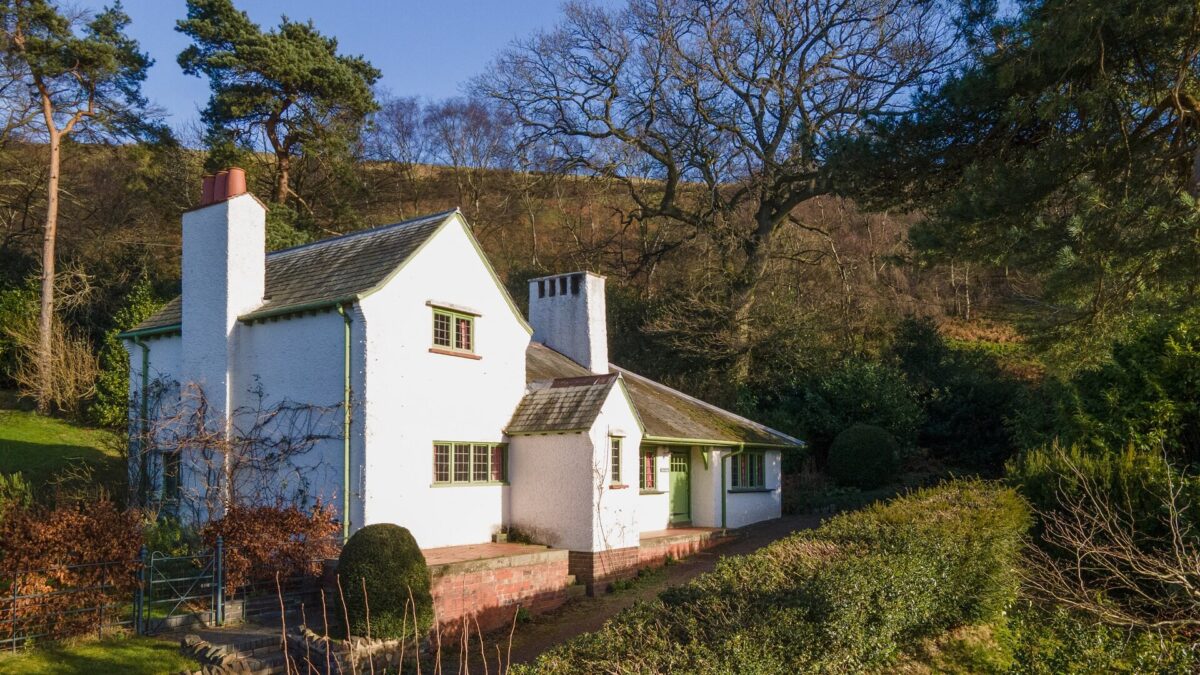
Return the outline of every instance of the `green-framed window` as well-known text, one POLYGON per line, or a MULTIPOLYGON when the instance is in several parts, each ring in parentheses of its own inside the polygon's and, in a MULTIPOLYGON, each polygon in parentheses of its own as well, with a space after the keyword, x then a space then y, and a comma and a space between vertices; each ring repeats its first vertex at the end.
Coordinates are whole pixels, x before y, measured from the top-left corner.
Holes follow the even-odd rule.
POLYGON ((641 452, 639 467, 639 477, 640 489, 645 490, 652 490, 656 489, 656 453, 652 450, 641 452))
POLYGON ((765 488, 765 452, 745 452, 733 457, 731 461, 731 487, 743 489, 758 489, 765 488))
POLYGON ((433 445, 433 483, 439 485, 499 484, 507 482, 507 448, 506 444, 437 441, 433 445))
POLYGON ((449 350, 473 353, 475 348, 474 316, 441 308, 435 307, 433 311, 433 347, 449 350))
POLYGON ((622 444, 622 438, 618 436, 610 436, 611 480, 611 484, 621 484, 621 464, 620 464, 622 444))

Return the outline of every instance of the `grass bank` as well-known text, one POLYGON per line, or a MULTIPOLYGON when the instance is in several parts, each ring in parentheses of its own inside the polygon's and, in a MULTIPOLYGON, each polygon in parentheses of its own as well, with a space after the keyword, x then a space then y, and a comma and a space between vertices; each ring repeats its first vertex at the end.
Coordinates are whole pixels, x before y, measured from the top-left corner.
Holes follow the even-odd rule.
POLYGON ((14 654, 0 654, 0 671, 6 675, 153 675, 199 669, 199 664, 181 655, 177 643, 143 637, 129 637, 74 644, 44 646, 14 654))
POLYGON ((123 443, 120 434, 110 430, 85 427, 59 419, 19 410, 0 410, 0 473, 20 473, 37 489, 41 489, 62 472, 83 467, 93 472, 94 479, 114 493, 119 493, 125 482, 126 470, 123 457, 123 443))

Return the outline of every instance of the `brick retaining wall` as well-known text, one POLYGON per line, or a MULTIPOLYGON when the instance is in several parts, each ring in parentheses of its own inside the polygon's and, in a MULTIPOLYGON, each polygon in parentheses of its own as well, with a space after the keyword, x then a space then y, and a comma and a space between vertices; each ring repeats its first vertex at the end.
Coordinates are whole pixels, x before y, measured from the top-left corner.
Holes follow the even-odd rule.
POLYGON ((568 570, 568 552, 564 550, 548 550, 543 552, 431 566, 432 592, 438 619, 444 628, 457 629, 464 617, 470 617, 470 627, 473 632, 477 621, 479 630, 486 631, 508 625, 512 622, 518 605, 535 614, 557 608, 569 598, 574 581, 568 570))
POLYGON ((639 546, 598 552, 570 551, 570 571, 586 588, 589 595, 594 595, 597 589, 603 590, 605 586, 613 581, 635 576, 640 566, 639 546))
POLYGON ((718 531, 702 533, 689 533, 676 536, 667 536, 644 540, 639 548, 638 567, 660 566, 665 564, 668 558, 679 560, 699 552, 727 542, 736 535, 727 531, 718 531))

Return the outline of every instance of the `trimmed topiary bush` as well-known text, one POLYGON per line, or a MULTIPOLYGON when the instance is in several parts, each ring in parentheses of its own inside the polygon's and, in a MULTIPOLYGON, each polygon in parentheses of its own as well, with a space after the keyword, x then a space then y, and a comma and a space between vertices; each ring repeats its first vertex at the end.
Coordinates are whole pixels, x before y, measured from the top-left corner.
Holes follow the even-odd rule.
MULTIPOLYGON (((414 538, 407 529, 393 524, 375 524, 359 529, 346 543, 339 558, 338 573, 345 601, 351 635, 393 639, 428 631, 434 619, 430 574, 424 557, 414 538)), ((342 623, 330 620, 331 625, 342 623)))
POLYGON ((867 489, 878 487, 895 480, 899 470, 899 445, 892 435, 880 427, 863 424, 856 424, 838 434, 831 446, 826 470, 839 484, 867 489))

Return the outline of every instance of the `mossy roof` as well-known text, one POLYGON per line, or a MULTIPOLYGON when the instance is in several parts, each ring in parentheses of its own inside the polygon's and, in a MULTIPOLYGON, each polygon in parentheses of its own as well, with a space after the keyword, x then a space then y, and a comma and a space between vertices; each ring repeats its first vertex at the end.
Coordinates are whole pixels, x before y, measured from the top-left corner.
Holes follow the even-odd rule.
POLYGON ((576 432, 589 429, 598 416, 609 393, 618 379, 618 375, 590 375, 588 376, 561 378, 538 383, 536 388, 524 396, 506 429, 507 434, 514 435, 535 433, 576 432))
MULTIPOLYGON (((617 366, 610 364, 611 376, 620 375, 644 427, 644 433, 652 439, 688 440, 726 445, 799 447, 805 445, 800 440, 617 366)), ((527 350, 526 367, 527 383, 534 389, 527 397, 537 394, 539 385, 565 378, 597 377, 569 358, 539 343, 532 342, 527 350)), ((537 420, 523 420, 523 428, 536 428, 537 420)))

